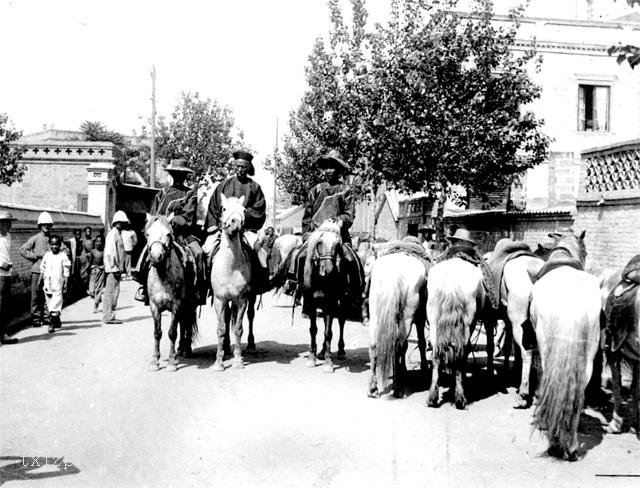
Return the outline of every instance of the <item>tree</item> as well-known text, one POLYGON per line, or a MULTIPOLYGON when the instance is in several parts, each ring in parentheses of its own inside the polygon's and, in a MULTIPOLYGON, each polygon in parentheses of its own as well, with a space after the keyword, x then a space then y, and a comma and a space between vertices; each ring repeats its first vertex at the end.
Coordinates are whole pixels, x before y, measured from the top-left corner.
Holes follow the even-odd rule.
POLYGON ((202 176, 207 173, 214 179, 225 177, 229 170, 229 159, 233 150, 242 147, 243 139, 241 132, 235 139, 232 134, 234 127, 233 113, 229 107, 223 106, 213 99, 201 99, 198 93, 184 93, 180 95, 179 101, 169 119, 160 116, 156 136, 156 149, 158 158, 168 163, 173 159, 182 158, 187 160, 187 166, 194 170, 197 176, 202 176))
MULTIPOLYGON (((608 55, 617 55, 617 61, 619 65, 627 60, 632 69, 637 65, 640 64, 640 46, 632 45, 627 44, 627 45, 618 44, 610 47, 608 50, 608 55)), ((627 2, 632 8, 636 4, 640 5, 640 0, 627 0, 627 2)))
POLYGON ((19 139, 22 135, 22 131, 16 131, 9 122, 8 115, 0 113, 0 184, 11 186, 13 183, 21 181, 27 167, 19 162, 22 156, 21 149, 11 144, 19 139))

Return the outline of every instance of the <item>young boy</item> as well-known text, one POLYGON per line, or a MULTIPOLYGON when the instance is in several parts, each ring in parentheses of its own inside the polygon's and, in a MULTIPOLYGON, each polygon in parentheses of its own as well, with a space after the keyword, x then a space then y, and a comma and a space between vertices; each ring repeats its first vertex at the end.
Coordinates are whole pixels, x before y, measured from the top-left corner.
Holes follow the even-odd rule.
POLYGON ((48 330, 52 334, 56 329, 61 327, 61 321, 60 316, 62 308, 63 294, 67 289, 67 284, 70 273, 71 263, 65 253, 61 252, 61 248, 62 240, 58 235, 50 236, 49 243, 50 250, 44 256, 40 265, 41 275, 45 297, 49 311, 51 324, 48 330))
POLYGON ((99 305, 102 299, 102 295, 106 277, 104 269, 104 241, 103 237, 99 235, 94 239, 94 247, 90 252, 91 269, 89 291, 90 295, 94 298, 94 313, 97 313, 99 305))

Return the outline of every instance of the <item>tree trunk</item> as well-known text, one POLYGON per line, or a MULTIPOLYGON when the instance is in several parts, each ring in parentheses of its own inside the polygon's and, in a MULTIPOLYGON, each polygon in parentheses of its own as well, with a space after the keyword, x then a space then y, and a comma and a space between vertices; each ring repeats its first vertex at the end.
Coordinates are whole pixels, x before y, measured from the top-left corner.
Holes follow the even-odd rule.
POLYGON ((444 224, 444 212, 448 194, 446 190, 447 186, 445 182, 445 184, 441 185, 441 189, 437 199, 437 211, 434 223, 434 226, 436 230, 436 242, 441 243, 446 235, 444 224))

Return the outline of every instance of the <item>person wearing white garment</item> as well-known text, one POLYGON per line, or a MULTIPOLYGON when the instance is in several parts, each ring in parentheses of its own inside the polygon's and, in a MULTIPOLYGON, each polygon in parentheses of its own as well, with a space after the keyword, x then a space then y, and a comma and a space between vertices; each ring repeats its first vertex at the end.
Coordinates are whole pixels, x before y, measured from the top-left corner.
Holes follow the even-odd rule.
POLYGON ((121 234, 123 227, 130 222, 124 211, 117 211, 112 220, 112 227, 106 237, 104 253, 104 269, 106 276, 106 282, 103 294, 103 322, 106 324, 121 324, 122 320, 116 319, 115 314, 119 293, 121 276, 125 271, 125 256, 124 245, 121 234))

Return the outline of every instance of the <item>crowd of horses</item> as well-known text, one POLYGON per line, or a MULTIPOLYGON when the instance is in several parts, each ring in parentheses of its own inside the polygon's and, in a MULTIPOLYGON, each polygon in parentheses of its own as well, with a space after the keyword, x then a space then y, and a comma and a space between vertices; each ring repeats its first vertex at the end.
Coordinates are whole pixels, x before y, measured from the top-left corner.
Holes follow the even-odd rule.
MULTIPOLYGON (((522 367, 516 407, 527 408, 535 401, 529 383, 534 347, 526 341, 527 329, 534 331, 541 364, 533 422, 548 437, 550 454, 572 460, 578 457, 578 423, 585 398, 585 389, 592 375, 594 360, 600 346, 604 304, 620 278, 620 270, 599 277, 584 271, 586 252, 583 233, 578 236, 570 234, 559 236, 546 261, 525 252, 504 261, 500 278, 500 305, 497 311, 489 306, 481 270, 469 261, 458 257, 432 264, 411 253, 395 252, 380 255, 371 265, 368 304, 369 349, 371 374, 367 393, 374 398, 392 388, 395 396, 401 396, 406 372, 405 359, 409 334, 415 324, 422 369, 427 369, 427 333, 431 347, 431 383, 427 400, 428 406, 437 407, 440 402, 440 376, 444 369, 450 370, 455 381, 454 404, 461 409, 467 406, 463 383, 465 366, 474 329, 482 322, 487 332, 487 372, 493 373, 493 333, 497 320, 503 320, 509 337, 505 342, 505 357, 508 364, 512 336, 520 352, 522 367)), ((211 286, 217 322, 218 343, 214 370, 224 372, 223 358, 231 352, 230 337, 234 337, 232 367, 243 368, 241 344, 244 314, 248 315, 249 330, 248 349, 254 349, 253 323, 256 295, 252 285, 251 260, 243 243, 242 231, 244 220, 243 199, 223 198, 220 250, 211 259, 211 286)), ((343 334, 348 305, 347 286, 343 267, 339 224, 328 220, 308 238, 302 283, 303 297, 310 322, 310 349, 307 366, 315 367, 317 358, 324 359, 323 370, 332 372, 332 322, 337 319, 340 329, 337 357, 345 356, 343 334), (320 310, 325 326, 323 348, 318 354, 316 343, 316 310, 320 310)), ((146 232, 151 268, 148 280, 151 313, 154 320, 155 347, 150 369, 157 370, 160 356, 161 312, 171 311, 168 335, 171 342, 168 370, 177 370, 177 355, 190 353, 192 340, 197 331, 196 306, 189 285, 190 279, 172 237, 170 218, 156 217, 148 222, 146 232), (181 341, 175 350, 179 323, 181 341)), ((620 381, 620 358, 610 351, 614 400, 614 417, 607 429, 611 432, 620 432, 623 420, 620 381)), ((288 254, 301 243, 299 237, 292 236, 275 243, 274 250, 277 266, 282 267, 288 254)), ((636 361, 633 365, 633 416, 637 423, 639 366, 636 361)), ((640 290, 636 295, 636 317, 640 317, 640 290)))

